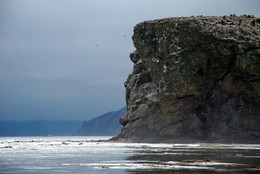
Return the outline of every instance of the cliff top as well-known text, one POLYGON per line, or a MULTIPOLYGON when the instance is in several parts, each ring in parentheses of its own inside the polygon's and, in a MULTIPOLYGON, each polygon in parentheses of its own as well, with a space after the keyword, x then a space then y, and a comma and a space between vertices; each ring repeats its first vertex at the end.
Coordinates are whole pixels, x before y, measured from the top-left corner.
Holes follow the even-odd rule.
POLYGON ((260 30, 260 18, 255 17, 252 15, 247 15, 239 16, 231 15, 229 16, 213 16, 181 17, 174 17, 161 19, 151 20, 139 23, 135 27, 135 31, 139 30, 139 27, 143 27, 147 25, 158 25, 168 23, 172 23, 176 25, 181 24, 189 24, 191 28, 196 29, 200 32, 213 34, 216 38, 230 40, 247 42, 255 45, 256 46, 260 46, 260 40, 259 36, 260 30))

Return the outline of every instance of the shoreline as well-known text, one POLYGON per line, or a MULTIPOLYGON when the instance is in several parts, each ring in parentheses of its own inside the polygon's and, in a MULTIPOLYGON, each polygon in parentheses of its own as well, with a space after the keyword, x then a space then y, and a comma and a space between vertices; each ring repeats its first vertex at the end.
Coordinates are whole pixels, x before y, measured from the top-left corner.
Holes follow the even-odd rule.
POLYGON ((181 138, 175 139, 168 139, 156 141, 156 140, 143 141, 137 140, 125 139, 117 137, 113 137, 107 140, 103 140, 104 142, 121 143, 136 143, 155 144, 259 144, 260 146, 260 140, 251 140, 253 139, 247 140, 241 140, 243 141, 229 139, 229 140, 224 139, 214 140, 205 140, 187 139, 179 139, 181 138))

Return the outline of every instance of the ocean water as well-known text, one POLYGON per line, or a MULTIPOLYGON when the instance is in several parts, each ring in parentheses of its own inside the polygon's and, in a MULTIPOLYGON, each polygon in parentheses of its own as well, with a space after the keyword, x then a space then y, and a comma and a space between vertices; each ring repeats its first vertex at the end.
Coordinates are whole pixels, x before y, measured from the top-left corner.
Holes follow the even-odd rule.
POLYGON ((156 144, 134 143, 116 143, 102 142, 96 141, 109 139, 111 137, 0 137, 0 174, 44 174, 85 173, 91 173, 95 174, 104 173, 112 174, 123 173, 134 173, 138 174, 147 173, 176 173, 180 174, 195 173, 260 173, 260 144, 207 144, 203 143, 189 144, 156 144))

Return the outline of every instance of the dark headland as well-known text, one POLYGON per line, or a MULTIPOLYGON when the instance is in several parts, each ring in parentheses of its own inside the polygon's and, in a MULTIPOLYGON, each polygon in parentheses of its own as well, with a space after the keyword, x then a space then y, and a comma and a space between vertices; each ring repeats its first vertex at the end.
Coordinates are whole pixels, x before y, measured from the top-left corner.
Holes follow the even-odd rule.
POLYGON ((250 15, 238 16, 232 15, 220 17, 191 17, 169 18, 142 22, 136 25, 134 29, 133 42, 136 50, 129 55, 134 64, 133 71, 125 82, 126 92, 126 99, 128 112, 119 120, 124 127, 119 135, 112 139, 117 141, 140 142, 212 142, 260 143, 260 19, 250 15))
POLYGON ((126 107, 124 107, 117 111, 112 111, 104 114, 100 116, 94 118, 88 121, 85 121, 79 130, 78 130, 73 134, 76 136, 112 136, 117 135, 119 134, 121 129, 122 129, 122 125, 119 122, 120 117, 122 117, 126 112, 126 107))

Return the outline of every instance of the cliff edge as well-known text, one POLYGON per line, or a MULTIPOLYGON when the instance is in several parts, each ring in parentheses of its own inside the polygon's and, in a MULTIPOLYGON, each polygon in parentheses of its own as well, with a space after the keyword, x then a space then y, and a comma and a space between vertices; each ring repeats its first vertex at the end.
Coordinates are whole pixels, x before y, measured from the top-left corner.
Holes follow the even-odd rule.
POLYGON ((129 55, 134 65, 132 72, 125 83, 128 112, 119 120, 124 127, 117 139, 124 141, 141 142, 194 142, 198 141, 213 142, 260 142, 260 27, 259 18, 253 18, 249 16, 232 17, 200 17, 170 18, 143 22, 136 25, 134 29, 133 42, 136 50, 129 55))

